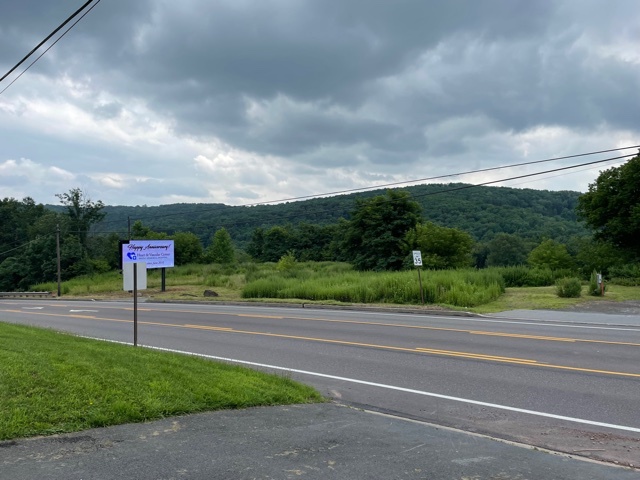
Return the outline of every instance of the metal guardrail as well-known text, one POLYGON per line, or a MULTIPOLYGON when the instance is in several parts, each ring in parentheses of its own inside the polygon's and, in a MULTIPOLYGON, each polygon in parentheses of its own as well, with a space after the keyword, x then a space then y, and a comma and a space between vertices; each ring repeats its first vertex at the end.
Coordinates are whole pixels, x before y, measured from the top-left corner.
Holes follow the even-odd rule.
POLYGON ((44 291, 42 292, 0 292, 0 297, 10 298, 19 297, 52 297, 52 292, 44 291))

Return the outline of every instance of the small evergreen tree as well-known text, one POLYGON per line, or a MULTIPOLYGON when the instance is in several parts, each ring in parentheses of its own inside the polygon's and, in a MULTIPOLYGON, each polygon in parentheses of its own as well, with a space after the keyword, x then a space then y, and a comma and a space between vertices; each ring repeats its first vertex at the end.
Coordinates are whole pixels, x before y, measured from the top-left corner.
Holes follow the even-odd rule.
POLYGON ((216 231, 213 237, 212 242, 207 249, 206 255, 206 259, 208 262, 226 264, 235 262, 235 252, 232 240, 230 235, 226 229, 223 227, 216 231))

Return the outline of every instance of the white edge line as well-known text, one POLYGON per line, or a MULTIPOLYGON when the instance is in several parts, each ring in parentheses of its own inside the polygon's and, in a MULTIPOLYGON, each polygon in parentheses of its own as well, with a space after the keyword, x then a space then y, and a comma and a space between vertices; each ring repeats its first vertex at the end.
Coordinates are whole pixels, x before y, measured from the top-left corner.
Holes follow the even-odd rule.
MULTIPOLYGON (((222 357, 167 348, 143 345, 137 345, 144 348, 206 358, 209 359, 265 368, 342 381, 381 388, 436 398, 481 406, 521 413, 537 416, 556 419, 577 423, 626 431, 640 433, 640 428, 606 423, 554 414, 513 407, 446 395, 378 383, 320 373, 278 366, 222 357)), ((123 342, 93 337, 83 336, 85 338, 127 345, 134 345, 130 342, 123 342)))

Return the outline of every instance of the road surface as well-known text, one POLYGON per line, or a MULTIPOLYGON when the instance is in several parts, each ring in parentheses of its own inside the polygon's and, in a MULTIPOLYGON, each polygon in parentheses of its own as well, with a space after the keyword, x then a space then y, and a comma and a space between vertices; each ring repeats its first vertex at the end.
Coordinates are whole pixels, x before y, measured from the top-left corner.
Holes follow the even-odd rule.
MULTIPOLYGON (((547 318, 491 318, 342 310, 209 305, 140 303, 138 314, 138 342, 142 345, 198 354, 285 374, 316 387, 325 395, 346 404, 592 458, 627 464, 640 463, 640 416, 637 412, 637 402, 640 397, 640 323, 637 318, 605 319, 584 324, 558 321, 561 314, 546 313, 547 318)), ((131 343, 134 339, 132 302, 87 302, 48 300, 1 300, 0 320, 49 327, 91 337, 131 343)))

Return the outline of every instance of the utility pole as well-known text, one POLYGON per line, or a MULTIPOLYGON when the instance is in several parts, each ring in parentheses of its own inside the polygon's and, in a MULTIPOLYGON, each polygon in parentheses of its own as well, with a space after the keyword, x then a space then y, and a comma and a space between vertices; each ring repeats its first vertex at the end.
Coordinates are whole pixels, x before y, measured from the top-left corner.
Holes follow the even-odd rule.
POLYGON ((56 241, 57 263, 57 297, 59 298, 61 295, 61 263, 60 240, 60 232, 59 223, 56 226, 56 241))

